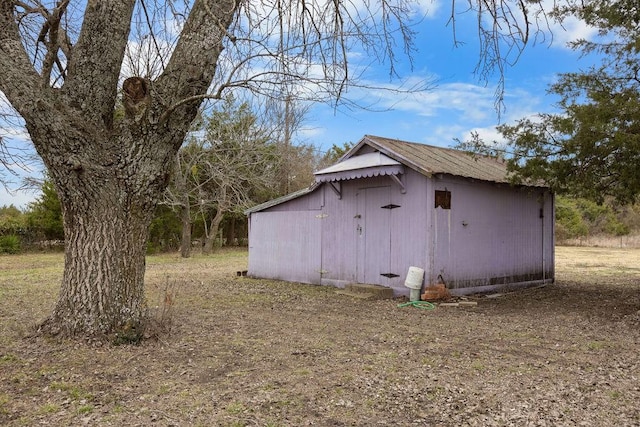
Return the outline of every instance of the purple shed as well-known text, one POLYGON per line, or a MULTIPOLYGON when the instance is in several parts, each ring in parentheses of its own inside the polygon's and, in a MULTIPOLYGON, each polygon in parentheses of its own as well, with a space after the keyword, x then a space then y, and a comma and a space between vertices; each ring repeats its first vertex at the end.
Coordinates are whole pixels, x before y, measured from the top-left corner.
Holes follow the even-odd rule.
POLYGON ((509 286, 528 286, 552 282, 554 278, 554 194, 542 185, 513 186, 509 184, 505 164, 493 158, 473 157, 461 151, 367 135, 334 165, 315 173, 316 183, 309 188, 249 209, 249 276, 342 287, 352 283, 377 284, 393 288, 395 295, 409 295, 409 290, 404 284, 409 268, 415 266, 425 270, 425 284, 444 283, 453 295, 492 291, 509 286))

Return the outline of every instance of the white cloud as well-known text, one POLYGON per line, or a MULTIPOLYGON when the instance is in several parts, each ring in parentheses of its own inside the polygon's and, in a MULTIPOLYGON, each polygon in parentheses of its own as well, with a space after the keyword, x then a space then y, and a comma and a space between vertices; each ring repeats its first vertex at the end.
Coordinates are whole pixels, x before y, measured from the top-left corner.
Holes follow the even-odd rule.
POLYGON ((440 0, 415 0, 415 12, 419 17, 432 18, 436 16, 440 10, 442 4, 440 0))
POLYGON ((461 141, 467 141, 471 139, 473 134, 477 134, 481 140, 483 140, 486 144, 493 145, 494 142, 500 144, 504 142, 504 138, 502 136, 497 130, 495 126, 491 126, 489 127, 476 127, 468 130, 464 132, 460 138, 461 141))
POLYGON ((554 7, 556 0, 544 0, 538 4, 538 10, 534 9, 534 3, 530 3, 531 16, 538 17, 538 24, 543 32, 538 38, 538 40, 557 48, 568 48, 567 43, 581 39, 592 40, 596 37, 598 32, 597 28, 588 25, 583 21, 571 16, 566 18, 561 22, 544 15, 542 11, 548 14, 554 7))
POLYGON ((471 121, 480 121, 495 116, 494 99, 494 94, 491 89, 481 86, 468 83, 451 83, 440 85, 432 89, 411 93, 404 93, 400 90, 394 91, 396 87, 388 84, 384 85, 385 90, 379 88, 379 84, 371 83, 371 88, 366 91, 372 104, 376 101, 381 108, 388 108, 398 111, 402 111, 424 117, 433 117, 442 114, 450 114, 466 118, 471 121))
POLYGON ((122 78, 133 76, 140 76, 151 79, 155 78, 161 73, 168 62, 173 51, 173 46, 167 42, 160 39, 149 36, 138 40, 128 42, 120 74, 122 78))
POLYGON ((420 141, 430 145, 441 146, 450 146, 454 144, 454 139, 465 132, 466 127, 460 123, 448 123, 437 125, 428 129, 428 133, 426 133, 424 139, 420 141))
POLYGON ((296 131, 296 134, 300 140, 305 141, 312 141, 325 133, 325 129, 321 127, 314 127, 310 125, 307 125, 296 131))
POLYGON ((572 17, 564 20, 562 23, 554 22, 551 27, 551 31, 553 35, 553 39, 552 46, 563 47, 567 47, 568 43, 579 39, 592 40, 598 35, 598 29, 588 25, 583 21, 577 19, 577 18, 572 17))

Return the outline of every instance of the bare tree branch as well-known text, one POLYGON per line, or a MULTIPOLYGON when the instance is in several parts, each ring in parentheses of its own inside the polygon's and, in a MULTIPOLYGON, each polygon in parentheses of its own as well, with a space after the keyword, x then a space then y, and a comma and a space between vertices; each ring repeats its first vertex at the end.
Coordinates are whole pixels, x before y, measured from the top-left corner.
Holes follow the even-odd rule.
POLYGON ((36 108, 35 101, 30 95, 33 87, 40 87, 39 77, 30 62, 21 40, 19 30, 13 15, 13 4, 8 1, 0 2, 0 89, 22 115, 29 115, 32 110, 36 108))
POLYGON ((63 87, 64 93, 68 96, 77 99, 83 99, 90 108, 82 108, 82 115, 88 120, 94 123, 105 123, 110 126, 113 116, 113 111, 119 73, 127 44, 131 19, 136 1, 132 0, 89 0, 84 11, 84 18, 80 35, 68 64, 68 75, 63 87), (97 57, 101 58, 97 64, 93 59, 97 57))

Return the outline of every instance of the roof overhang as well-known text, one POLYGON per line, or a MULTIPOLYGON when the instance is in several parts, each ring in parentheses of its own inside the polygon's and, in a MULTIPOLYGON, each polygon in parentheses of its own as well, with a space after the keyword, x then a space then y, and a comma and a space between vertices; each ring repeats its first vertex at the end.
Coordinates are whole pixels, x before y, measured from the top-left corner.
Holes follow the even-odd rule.
POLYGON ((404 168, 402 164, 380 152, 376 152, 351 157, 327 168, 321 170, 314 173, 316 182, 332 182, 362 178, 368 177, 385 176, 396 176, 404 173, 404 168))

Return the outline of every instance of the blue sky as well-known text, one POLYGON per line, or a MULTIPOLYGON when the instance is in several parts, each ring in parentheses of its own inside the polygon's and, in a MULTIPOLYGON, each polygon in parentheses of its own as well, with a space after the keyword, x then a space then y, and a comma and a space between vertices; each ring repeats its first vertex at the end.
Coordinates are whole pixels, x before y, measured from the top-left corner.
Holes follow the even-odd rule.
MULTIPOLYGON (((401 79, 434 79, 435 85, 432 89, 412 96, 387 94, 378 104, 379 109, 393 108, 389 111, 375 112, 360 110, 341 112, 326 106, 318 106, 309 113, 303 138, 325 149, 335 143, 358 142, 364 133, 447 147, 455 144, 454 138, 464 139, 474 130, 489 140, 500 139, 494 127, 501 123, 513 123, 516 119, 542 112, 553 112, 555 99, 546 93, 549 84, 555 80, 558 74, 588 68, 595 58, 583 58, 566 46, 566 42, 580 37, 591 38, 595 36, 595 31, 576 21, 565 22, 564 26, 552 25, 553 40, 548 32, 526 47, 516 63, 505 68, 505 88, 503 109, 499 116, 495 108, 495 91, 498 86, 498 73, 485 82, 474 72, 480 55, 475 15, 461 17, 456 31, 457 39, 465 44, 455 48, 452 27, 447 25, 449 10, 440 7, 419 25, 416 41, 417 52, 413 54, 414 67, 411 71, 406 58, 400 63, 401 79)), ((383 65, 368 70, 366 78, 381 85, 398 84, 396 80, 389 82, 388 68, 383 65)), ((375 90, 363 99, 364 103, 373 102, 375 90)))
MULTIPOLYGON (((499 77, 496 73, 486 82, 473 73, 479 58, 476 16, 472 14, 459 15, 456 29, 457 41, 464 43, 454 48, 453 28, 448 24, 450 2, 443 0, 425 1, 420 12, 427 15, 418 26, 415 42, 416 52, 412 53, 413 69, 407 58, 398 53, 396 65, 399 77, 390 80, 388 63, 368 67, 362 76, 369 89, 352 88, 346 96, 362 105, 372 105, 378 112, 361 109, 334 108, 324 104, 312 106, 296 140, 316 146, 319 151, 325 151, 333 145, 359 141, 364 134, 369 134, 446 147, 455 145, 455 138, 464 139, 472 132, 478 132, 488 140, 499 138, 494 127, 500 123, 511 123, 516 119, 542 112, 553 112, 554 99, 546 94, 547 86, 561 73, 587 68, 593 58, 580 58, 579 54, 566 47, 566 41, 580 37, 591 38, 596 32, 578 22, 565 21, 564 26, 552 25, 553 41, 547 31, 545 40, 540 39, 528 45, 516 63, 505 69, 504 109, 499 116, 495 108, 495 93, 499 77), (433 81, 432 88, 426 91, 410 94, 374 89, 384 87, 393 88, 403 83, 410 85, 420 81, 433 81)), ((14 204, 22 208, 37 195, 32 192, 20 192, 11 194, 0 186, 0 205, 14 204)), ((351 67, 359 71, 358 54, 354 51, 351 67)))

